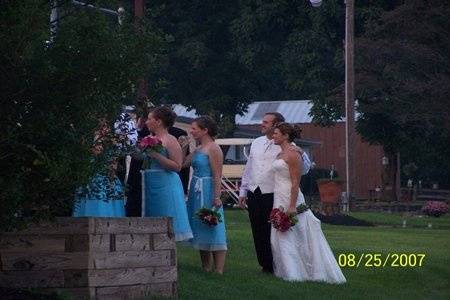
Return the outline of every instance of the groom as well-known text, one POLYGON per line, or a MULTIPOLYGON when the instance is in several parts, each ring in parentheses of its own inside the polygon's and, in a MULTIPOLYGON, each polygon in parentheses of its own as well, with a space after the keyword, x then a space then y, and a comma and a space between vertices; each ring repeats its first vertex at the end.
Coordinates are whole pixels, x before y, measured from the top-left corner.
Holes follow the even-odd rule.
MULTIPOLYGON (((273 273, 272 255, 270 239, 271 226, 269 222, 269 216, 273 206, 274 196, 274 175, 272 169, 272 163, 280 152, 280 147, 274 144, 272 140, 273 129, 275 125, 285 121, 284 117, 279 112, 267 112, 262 120, 261 129, 262 136, 257 138, 252 142, 248 159, 244 171, 240 188, 239 203, 240 207, 244 209, 247 204, 257 258, 263 272, 273 273)), ((311 163, 306 153, 299 148, 303 159, 303 175, 309 171, 311 163)))

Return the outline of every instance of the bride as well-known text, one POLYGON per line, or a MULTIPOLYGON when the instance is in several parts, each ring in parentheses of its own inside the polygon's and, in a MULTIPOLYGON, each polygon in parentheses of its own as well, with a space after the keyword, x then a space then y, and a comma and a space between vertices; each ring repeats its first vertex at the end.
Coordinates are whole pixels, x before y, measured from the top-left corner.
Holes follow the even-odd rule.
MULTIPOLYGON (((292 281, 321 281, 329 283, 345 283, 346 280, 339 267, 321 229, 321 223, 309 209, 297 215, 298 223, 285 232, 279 231, 271 227, 271 245, 273 254, 274 274, 282 279, 292 281)), ((298 152, 291 149, 290 145, 300 130, 287 123, 280 123, 275 127, 273 135, 273 142, 280 146, 282 150, 272 165, 275 175, 274 208, 282 207, 289 213, 295 213, 297 206, 305 202, 303 195, 299 189, 301 169, 300 156, 298 152)))

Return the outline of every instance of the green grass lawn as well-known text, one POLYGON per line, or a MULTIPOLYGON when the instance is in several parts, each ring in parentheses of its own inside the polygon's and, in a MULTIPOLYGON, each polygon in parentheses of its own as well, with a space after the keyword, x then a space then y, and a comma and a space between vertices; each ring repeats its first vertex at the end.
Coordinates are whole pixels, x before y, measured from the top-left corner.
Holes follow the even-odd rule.
MULTIPOLYGON (((439 224, 439 229, 426 227, 428 220, 424 219, 410 220, 425 228, 354 227, 322 225, 325 234, 336 257, 340 254, 354 254, 358 257, 361 253, 381 253, 384 257, 389 253, 422 253, 426 255, 422 267, 365 267, 361 264, 358 268, 354 267, 342 267, 343 272, 348 282, 343 285, 334 285, 319 283, 290 283, 260 272, 255 255, 249 223, 245 212, 237 210, 226 210, 226 217, 229 245, 225 274, 221 276, 216 274, 208 274, 201 271, 198 252, 179 244, 178 251, 179 277, 178 288, 179 299, 308 299, 312 298, 323 299, 386 299, 450 299, 450 217, 431 219, 434 224, 439 224)), ((381 220, 380 224, 401 224, 402 215, 388 214, 371 214, 359 213, 353 215, 371 221, 381 220)))
POLYGON ((382 225, 397 226, 401 227, 403 220, 406 220, 406 226, 416 228, 427 228, 430 223, 432 228, 439 229, 450 229, 450 218, 448 215, 440 218, 419 215, 415 215, 406 213, 387 213, 365 212, 352 212, 350 215, 357 218, 369 221, 377 225, 382 225))

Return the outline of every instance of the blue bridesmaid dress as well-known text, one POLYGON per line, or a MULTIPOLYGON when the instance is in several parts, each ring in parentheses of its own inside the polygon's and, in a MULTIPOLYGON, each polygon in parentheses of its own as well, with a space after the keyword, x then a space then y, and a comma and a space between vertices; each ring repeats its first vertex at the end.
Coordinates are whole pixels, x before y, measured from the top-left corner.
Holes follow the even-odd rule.
POLYGON ((124 209, 125 199, 124 194, 120 180, 116 177, 111 180, 108 176, 97 174, 85 188, 79 188, 76 193, 75 198, 75 205, 73 213, 73 217, 125 217, 125 207, 124 209))
MULTIPOLYGON (((150 169, 142 170, 142 179, 143 193, 142 197, 143 211, 144 215, 148 217, 155 217, 170 216, 173 220, 173 227, 175 235, 175 241, 180 241, 187 240, 192 238, 192 233, 188 218, 185 201, 183 187, 179 176, 176 172, 164 169, 157 160, 153 159, 150 162, 150 169)), ((168 157, 167 149, 163 149, 160 153, 168 157)))
POLYGON ((212 172, 209 161, 209 156, 203 152, 196 150, 192 159, 192 166, 194 171, 190 186, 187 208, 188 209, 189 219, 194 236, 190 243, 195 249, 207 251, 212 251, 227 250, 225 222, 223 207, 217 210, 222 216, 222 222, 215 226, 210 227, 199 220, 195 214, 201 207, 212 208, 213 206, 214 194, 214 187, 212 175, 212 172))

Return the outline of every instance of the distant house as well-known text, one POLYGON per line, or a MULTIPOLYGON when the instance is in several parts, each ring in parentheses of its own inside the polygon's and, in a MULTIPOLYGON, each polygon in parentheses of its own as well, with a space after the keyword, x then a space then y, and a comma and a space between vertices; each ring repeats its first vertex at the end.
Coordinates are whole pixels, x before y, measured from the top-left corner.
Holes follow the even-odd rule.
MULTIPOLYGON (((233 137, 248 138, 254 138, 260 136, 260 125, 263 117, 266 112, 279 112, 284 116, 287 122, 300 125, 302 129, 302 138, 296 141, 303 149, 309 153, 317 168, 325 168, 329 169, 333 165, 341 178, 345 179, 346 174, 345 163, 345 122, 341 121, 336 123, 333 127, 322 127, 312 124, 312 119, 309 115, 312 105, 308 100, 290 100, 286 101, 270 101, 254 102, 250 104, 246 113, 242 116, 237 115, 235 119, 237 127, 233 137)), ((354 193, 357 198, 369 198, 370 191, 381 185, 382 166, 381 161, 384 154, 382 147, 370 145, 357 136, 355 143, 355 188, 354 193)), ((174 111, 179 115, 177 126, 187 128, 191 120, 197 116, 195 110, 188 111, 183 105, 174 105, 174 111)), ((239 149, 235 149, 227 152, 240 154, 239 149)), ((231 159, 227 154, 227 159, 231 159)), ((243 159, 240 155, 238 159, 243 159)))

